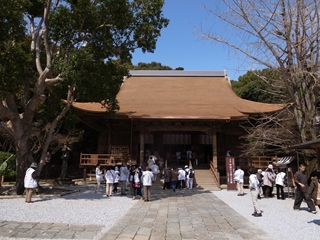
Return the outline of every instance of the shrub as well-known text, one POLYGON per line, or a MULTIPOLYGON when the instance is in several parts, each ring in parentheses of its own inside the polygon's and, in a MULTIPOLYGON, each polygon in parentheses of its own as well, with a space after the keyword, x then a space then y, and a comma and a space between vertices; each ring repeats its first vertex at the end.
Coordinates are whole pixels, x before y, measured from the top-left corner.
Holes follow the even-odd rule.
POLYGON ((7 152, 0 152, 0 176, 5 175, 3 176, 11 178, 15 177, 16 173, 16 157, 14 154, 7 152))

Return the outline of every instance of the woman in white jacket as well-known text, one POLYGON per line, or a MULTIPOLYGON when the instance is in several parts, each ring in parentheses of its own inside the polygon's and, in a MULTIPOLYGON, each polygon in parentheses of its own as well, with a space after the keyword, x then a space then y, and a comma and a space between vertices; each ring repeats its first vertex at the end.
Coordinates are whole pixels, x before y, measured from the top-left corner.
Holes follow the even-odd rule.
POLYGON ((110 167, 108 171, 107 169, 105 176, 106 180, 106 197, 112 196, 113 189, 113 185, 115 180, 116 174, 115 176, 115 171, 111 168, 110 167))
POLYGON ((100 168, 101 167, 100 163, 97 163, 96 165, 96 169, 95 171, 96 175, 96 179, 97 183, 95 191, 98 192, 100 191, 100 184, 103 178, 103 176, 102 172, 100 168))

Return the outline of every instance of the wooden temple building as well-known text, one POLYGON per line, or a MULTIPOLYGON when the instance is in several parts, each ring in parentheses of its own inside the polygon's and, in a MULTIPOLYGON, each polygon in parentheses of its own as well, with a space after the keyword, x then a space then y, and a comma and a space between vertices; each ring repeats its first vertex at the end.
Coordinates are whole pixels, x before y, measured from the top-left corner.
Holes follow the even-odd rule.
POLYGON ((73 103, 73 107, 80 119, 85 123, 100 132, 98 148, 96 153, 81 153, 80 162, 82 166, 93 164, 99 161, 103 163, 112 165, 119 164, 125 156, 141 165, 145 163, 145 155, 149 153, 165 160, 169 166, 185 166, 186 162, 186 151, 191 150, 197 160, 197 165, 210 167, 214 177, 219 181, 219 173, 224 175, 226 166, 225 161, 226 152, 230 149, 235 157, 239 154, 238 148, 241 142, 240 136, 246 134, 238 124, 247 119, 249 115, 277 111, 285 106, 278 104, 267 104, 250 101, 239 98, 232 90, 230 79, 226 76, 226 71, 195 71, 161 70, 151 71, 137 70, 130 71, 130 75, 124 79, 123 83, 117 95, 117 99, 120 107, 113 118, 108 117, 105 110, 100 103, 83 103, 77 102, 73 103), (176 152, 181 152, 181 159, 176 159, 176 152))

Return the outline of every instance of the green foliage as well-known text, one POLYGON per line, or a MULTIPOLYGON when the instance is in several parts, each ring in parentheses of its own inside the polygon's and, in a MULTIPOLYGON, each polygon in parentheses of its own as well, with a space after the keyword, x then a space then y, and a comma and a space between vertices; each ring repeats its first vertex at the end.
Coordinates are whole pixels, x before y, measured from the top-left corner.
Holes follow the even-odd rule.
POLYGON ((161 63, 153 61, 154 62, 149 63, 139 62, 138 65, 130 65, 127 67, 131 70, 172 70, 172 68, 168 66, 164 65, 161 64, 161 63))
MULTIPOLYGON (((127 68, 131 70, 172 70, 172 68, 168 66, 164 65, 161 64, 161 63, 153 61, 154 62, 149 63, 139 62, 138 65, 132 65, 131 63, 127 65, 127 68)), ((174 70, 184 70, 184 68, 183 67, 179 67, 174 70)))
POLYGON ((286 102, 284 91, 283 84, 280 84, 279 80, 276 74, 272 70, 268 69, 261 70, 253 71, 249 71, 244 75, 239 77, 238 81, 232 81, 232 85, 233 89, 238 96, 245 99, 258 102, 271 103, 279 103, 286 102))
POLYGON ((16 157, 14 154, 7 152, 0 152, 0 176, 3 175, 6 177, 11 177, 15 175, 16 163, 16 157))

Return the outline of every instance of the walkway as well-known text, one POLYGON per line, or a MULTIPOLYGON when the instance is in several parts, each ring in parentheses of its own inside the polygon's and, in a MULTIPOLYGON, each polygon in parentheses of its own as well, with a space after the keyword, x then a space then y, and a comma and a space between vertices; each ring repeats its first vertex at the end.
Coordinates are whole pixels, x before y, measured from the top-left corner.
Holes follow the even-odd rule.
MULTIPOLYGON (((170 240, 189 239, 199 239, 203 240, 210 239, 272 239, 262 230, 227 205, 209 191, 201 189, 185 190, 187 189, 174 191, 170 190, 161 190, 157 189, 152 191, 152 202, 146 202, 138 200, 116 224, 107 231, 103 231, 104 225, 76 225, 61 223, 37 223, 36 219, 32 222, 24 222, 0 221, 0 239, 86 239, 127 240, 131 239, 138 240, 162 240, 166 239, 170 240)), ((40 208, 38 214, 44 214, 40 208)), ((80 197, 78 201, 84 201, 80 197)), ((50 201, 57 201, 53 199, 50 201)))
POLYGON ((140 201, 132 207, 122 219, 104 235, 101 239, 112 240, 129 240, 127 239, 141 240, 188 239, 199 239, 203 240, 210 239, 272 239, 265 232, 243 217, 219 199, 208 190, 195 190, 177 190, 175 193, 171 190, 158 190, 153 192, 152 201, 148 202, 140 201))

